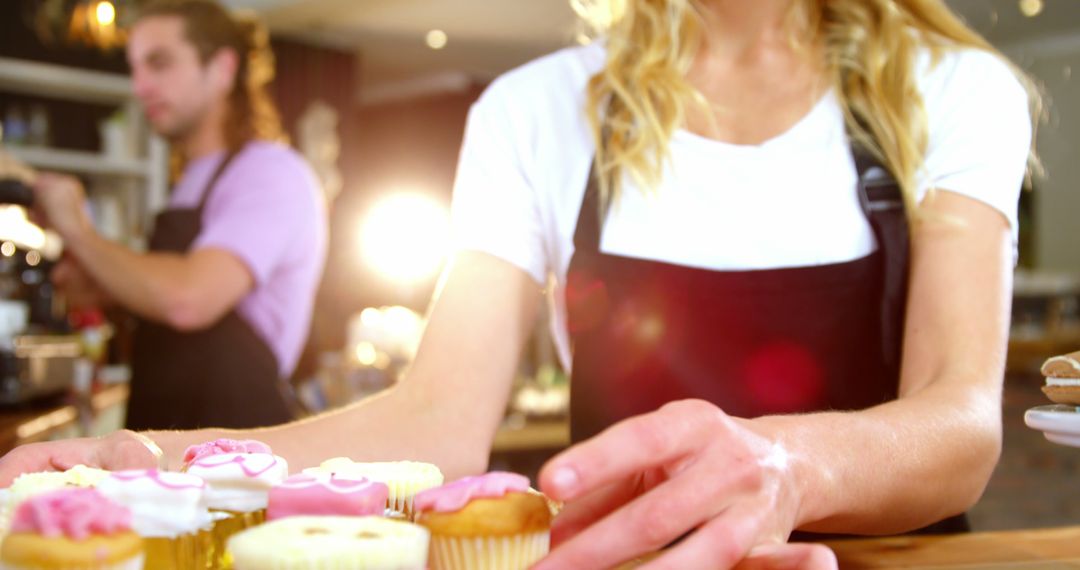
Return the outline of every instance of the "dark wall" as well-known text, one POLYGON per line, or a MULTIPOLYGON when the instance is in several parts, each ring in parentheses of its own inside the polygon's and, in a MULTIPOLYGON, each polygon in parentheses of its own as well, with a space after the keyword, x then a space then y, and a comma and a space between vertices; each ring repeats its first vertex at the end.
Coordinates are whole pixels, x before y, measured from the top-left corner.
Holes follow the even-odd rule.
POLYGON ((122 73, 128 71, 122 48, 105 52, 79 45, 71 45, 63 43, 43 43, 31 28, 33 8, 42 2, 36 0, 0 0, 0 55, 95 70, 122 73))

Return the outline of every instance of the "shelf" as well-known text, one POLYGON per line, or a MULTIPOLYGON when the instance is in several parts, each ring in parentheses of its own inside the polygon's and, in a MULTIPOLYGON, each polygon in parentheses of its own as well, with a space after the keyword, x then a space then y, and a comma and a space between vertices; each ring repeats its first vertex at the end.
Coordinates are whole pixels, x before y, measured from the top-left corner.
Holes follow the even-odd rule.
POLYGON ((142 177, 150 176, 149 162, 136 159, 119 159, 107 157, 99 153, 36 147, 7 146, 5 150, 18 159, 37 169, 59 171, 78 174, 89 174, 142 177))
POLYGON ((123 75, 85 70, 50 64, 0 57, 0 83, 5 91, 34 95, 51 97, 59 99, 108 104, 124 104, 131 100, 132 89, 130 79, 123 75))

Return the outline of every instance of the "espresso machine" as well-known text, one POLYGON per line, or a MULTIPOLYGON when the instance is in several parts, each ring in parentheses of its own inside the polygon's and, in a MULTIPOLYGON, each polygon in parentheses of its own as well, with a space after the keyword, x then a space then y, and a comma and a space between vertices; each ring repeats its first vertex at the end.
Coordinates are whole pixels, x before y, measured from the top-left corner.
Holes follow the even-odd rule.
POLYGON ((77 363, 82 354, 82 347, 77 336, 69 334, 63 302, 55 293, 48 276, 56 261, 24 238, 31 223, 26 219, 26 211, 32 206, 33 194, 29 187, 16 179, 0 179, 0 405, 18 404, 68 391, 75 377, 77 363))

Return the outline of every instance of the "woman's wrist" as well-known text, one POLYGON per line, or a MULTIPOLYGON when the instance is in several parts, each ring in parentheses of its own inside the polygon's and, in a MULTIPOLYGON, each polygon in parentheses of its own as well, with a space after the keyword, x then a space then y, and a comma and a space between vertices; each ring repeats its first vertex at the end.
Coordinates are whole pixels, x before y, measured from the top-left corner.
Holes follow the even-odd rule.
POLYGON ((189 446, 200 442, 213 440, 224 436, 212 430, 194 430, 192 431, 157 431, 143 432, 138 435, 148 441, 151 446, 158 448, 161 452, 161 458, 159 464, 164 470, 178 470, 182 464, 185 451, 189 446))
POLYGON ((812 426, 814 422, 808 422, 813 416, 768 416, 746 421, 750 424, 751 428, 774 442, 773 463, 783 463, 786 482, 785 500, 792 510, 793 530, 802 528, 829 517, 836 506, 836 483, 838 466, 835 461, 843 458, 844 454, 837 453, 823 454, 819 452, 822 438, 812 426))

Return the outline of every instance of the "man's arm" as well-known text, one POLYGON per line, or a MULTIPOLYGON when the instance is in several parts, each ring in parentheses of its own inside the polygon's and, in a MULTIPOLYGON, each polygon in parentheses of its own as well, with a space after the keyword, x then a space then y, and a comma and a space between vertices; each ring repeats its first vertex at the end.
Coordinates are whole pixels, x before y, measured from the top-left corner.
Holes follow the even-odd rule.
POLYGON ((44 174, 38 178, 35 189, 36 210, 64 239, 66 252, 75 259, 107 297, 144 318, 164 323, 178 330, 198 330, 214 324, 234 307, 254 287, 254 279, 247 266, 233 254, 221 249, 207 248, 184 254, 162 253, 137 253, 104 238, 97 233, 85 212, 85 199, 81 185, 72 177, 44 174))

